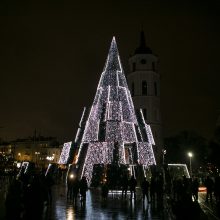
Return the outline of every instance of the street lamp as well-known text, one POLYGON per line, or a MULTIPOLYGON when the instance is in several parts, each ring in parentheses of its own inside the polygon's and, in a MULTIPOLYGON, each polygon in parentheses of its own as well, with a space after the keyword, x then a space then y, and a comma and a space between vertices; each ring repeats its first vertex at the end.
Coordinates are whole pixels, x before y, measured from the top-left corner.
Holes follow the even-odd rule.
POLYGON ((190 161, 190 175, 192 179, 192 170, 191 159, 193 156, 192 152, 188 152, 188 154, 190 161))
POLYGON ((166 149, 162 149, 162 157, 163 155, 162 162, 164 166, 165 159, 166 149))

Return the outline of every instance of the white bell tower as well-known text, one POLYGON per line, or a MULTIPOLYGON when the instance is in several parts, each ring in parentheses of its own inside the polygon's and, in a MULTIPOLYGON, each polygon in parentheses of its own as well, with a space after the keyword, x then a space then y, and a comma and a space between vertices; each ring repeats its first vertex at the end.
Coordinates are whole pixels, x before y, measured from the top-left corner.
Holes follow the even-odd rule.
POLYGON ((134 55, 129 58, 129 63, 130 71, 127 77, 128 84, 130 89, 135 109, 142 109, 143 114, 145 118, 145 120, 151 127, 156 145, 153 147, 155 156, 156 156, 157 163, 161 163, 162 155, 163 142, 161 124, 160 99, 160 75, 158 72, 158 57, 153 54, 152 50, 148 47, 146 45, 144 32, 141 31, 140 41, 140 45, 135 51, 134 55))

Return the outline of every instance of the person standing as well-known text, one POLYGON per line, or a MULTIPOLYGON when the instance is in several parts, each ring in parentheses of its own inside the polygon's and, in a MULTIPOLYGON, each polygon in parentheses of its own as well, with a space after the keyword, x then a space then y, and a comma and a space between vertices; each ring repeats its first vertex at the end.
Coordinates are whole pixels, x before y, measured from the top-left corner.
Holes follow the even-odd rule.
POLYGON ((214 184, 213 180, 208 176, 207 177, 205 181, 205 185, 207 190, 206 198, 206 202, 208 202, 209 198, 211 203, 212 201, 212 196, 214 184))
POLYGON ((150 185, 150 195, 151 201, 154 205, 155 201, 156 189, 156 179, 153 175, 151 178, 150 185))
POLYGON ((108 183, 106 182, 105 181, 102 185, 101 190, 101 194, 103 202, 104 201, 106 201, 108 196, 109 190, 108 183))
POLYGON ((22 207, 23 203, 22 205, 22 184, 20 180, 14 179, 9 186, 8 191, 6 197, 5 203, 6 213, 6 220, 19 220, 21 219, 22 207))
POLYGON ((72 185, 72 192, 73 198, 73 202, 76 206, 77 200, 77 199, 79 191, 79 181, 77 177, 73 180, 72 185))
POLYGON ((137 182, 135 178, 134 179, 134 175, 132 175, 130 181, 129 182, 130 192, 131 194, 130 199, 132 199, 133 197, 134 194, 134 199, 136 200, 136 190, 137 182))
POLYGON ((81 202, 84 203, 85 203, 86 199, 86 193, 88 189, 88 185, 87 180, 85 176, 84 175, 80 181, 79 186, 81 198, 81 202))
POLYGON ((124 175, 122 179, 122 199, 125 198, 126 200, 127 195, 128 185, 128 181, 129 183, 127 175, 124 175))
POLYGON ((142 191, 143 204, 145 201, 145 196, 147 198, 147 202, 150 203, 149 198, 149 188, 150 184, 149 183, 146 179, 145 177, 141 185, 142 191))
POLYGON ((195 177, 192 182, 192 194, 194 201, 198 201, 198 193, 199 183, 198 178, 195 177))
POLYGON ((220 176, 217 176, 215 179, 214 190, 214 194, 216 199, 216 203, 217 201, 219 204, 220 200, 220 186, 219 188, 220 184, 220 176))
POLYGON ((55 183, 54 179, 52 175, 53 174, 47 174, 45 178, 45 183, 47 188, 48 196, 48 204, 51 205, 52 201, 52 187, 55 183))

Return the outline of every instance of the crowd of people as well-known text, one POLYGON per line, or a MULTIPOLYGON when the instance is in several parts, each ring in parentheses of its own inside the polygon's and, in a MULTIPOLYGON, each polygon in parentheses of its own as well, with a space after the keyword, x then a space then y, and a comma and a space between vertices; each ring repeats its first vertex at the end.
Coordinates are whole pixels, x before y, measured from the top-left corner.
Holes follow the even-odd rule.
MULTIPOLYGON (((156 199, 160 201, 162 201, 161 198, 163 195, 163 177, 160 173, 158 176, 153 176, 149 182, 145 177, 143 180, 140 185, 141 190, 142 194, 142 200, 144 204, 145 200, 147 203, 155 203, 156 199)), ((137 197, 136 194, 137 181, 134 176, 133 174, 130 179, 125 175, 126 176, 123 176, 121 185, 122 199, 126 198, 127 196, 127 192, 129 189, 130 195, 130 199, 132 199, 136 200, 137 197)))
MULTIPOLYGON (((31 175, 26 175, 22 174, 11 177, 5 202, 6 212, 6 219, 11 220, 42 219, 43 211, 45 206, 50 206, 52 202, 52 193, 51 188, 55 183, 55 179, 59 179, 63 182, 67 182, 67 200, 71 201, 75 204, 77 204, 79 198, 82 205, 86 205, 86 196, 88 189, 88 183, 86 177, 84 176, 79 180, 75 174, 69 174, 64 180, 61 175, 55 177, 49 173, 45 176, 45 170, 40 173, 35 173, 31 175)), ((186 178, 184 175, 182 178, 168 179, 162 173, 158 173, 149 179, 145 178, 138 184, 141 194, 141 198, 143 202, 154 206, 156 205, 159 210, 163 210, 164 202, 165 198, 168 198, 169 204, 176 219, 201 219, 201 209, 198 202, 198 191, 200 183, 199 179, 195 177, 191 178, 186 178)), ((137 186, 138 182, 133 174, 129 179, 128 175, 124 175, 121 179, 120 183, 121 197, 122 200, 130 199, 136 201, 137 199, 137 186)), ((212 203, 215 199, 217 206, 220 202, 220 192, 219 188, 220 178, 219 176, 214 179, 208 176, 203 182, 203 184, 206 188, 207 192, 205 197, 207 203, 212 203)), ((104 181, 101 187, 101 196, 104 201, 108 200, 109 191, 112 190, 107 181, 104 181)))
POLYGON ((67 199, 73 200, 73 203, 76 204, 77 202, 78 195, 80 194, 80 200, 83 205, 85 204, 86 200, 86 193, 88 189, 88 185, 87 180, 85 176, 82 177, 81 180, 78 180, 78 178, 72 174, 70 174, 67 178, 67 199))
MULTIPOLYGON (((219 210, 220 196, 220 187, 219 189, 220 178, 219 176, 214 179, 208 176, 204 179, 202 183, 197 177, 189 178, 184 177, 173 179, 168 181, 165 176, 161 173, 157 173, 157 175, 152 176, 149 181, 145 177, 140 184, 140 188, 142 193, 142 199, 143 203, 147 202, 149 204, 150 202, 153 207, 156 203, 158 210, 163 210, 164 202, 168 197, 168 203, 166 208, 170 208, 172 215, 174 215, 177 220, 186 219, 206 219, 205 215, 204 215, 198 202, 198 196, 200 183, 201 184, 206 187, 206 192, 205 201, 208 203, 213 203, 213 196, 215 199, 216 210, 219 210)), ((130 200, 134 199, 135 201, 137 198, 136 193, 137 185, 137 181, 133 175, 130 179, 126 176, 123 176, 121 183, 121 198, 126 200, 128 190, 130 193, 130 200)), ((108 184, 104 183, 102 186, 102 196, 105 201, 108 195, 108 184)), ((216 214, 220 217, 219 213, 216 214)))
MULTIPOLYGON (((157 208, 163 208, 164 202, 164 193, 168 197, 171 202, 172 212, 177 216, 181 214, 185 208, 190 209, 197 210, 197 214, 201 213, 198 204, 199 180, 197 177, 189 178, 184 177, 174 179, 171 181, 166 181, 162 173, 157 173, 157 175, 152 176, 148 181, 145 177, 140 184, 142 202, 154 205, 157 204, 157 208)), ((81 198, 80 201, 85 203, 86 197, 86 193, 88 189, 88 184, 86 179, 84 176, 80 181, 75 177, 71 179, 70 176, 67 181, 68 190, 67 191, 67 198, 72 199, 75 204, 79 194, 81 198)), ((129 177, 125 174, 121 179, 120 187, 119 188, 121 191, 121 199, 127 199, 127 197, 131 200, 137 200, 137 195, 136 191, 137 187, 137 181, 134 176, 129 177)), ((206 197, 206 202, 212 202, 214 196, 217 204, 219 201, 219 177, 216 178, 215 181, 208 176, 203 183, 207 190, 206 197)), ((101 196, 103 200, 107 200, 109 192, 111 188, 106 180, 101 186, 101 196)))
POLYGON ((213 200, 213 195, 214 195, 217 202, 220 202, 220 187, 219 189, 220 183, 220 178, 218 175, 214 180, 208 176, 205 181, 205 185, 207 190, 206 198, 206 202, 212 202, 213 200))
POLYGON ((38 220, 42 218, 43 212, 45 206, 50 206, 52 201, 52 193, 51 188, 54 184, 53 176, 49 174, 45 176, 45 172, 41 173, 36 173, 32 175, 28 175, 22 174, 19 176, 14 177, 11 181, 9 185, 8 190, 5 201, 6 215, 6 220, 25 220, 34 219, 38 220))
MULTIPOLYGON (((183 178, 174 179, 172 182, 172 195, 174 199, 176 201, 184 199, 185 197, 189 197, 190 199, 194 201, 198 201, 198 195, 200 183, 199 179, 196 177, 190 178, 186 178, 184 175, 183 178)), ((218 176, 214 179, 209 176, 207 176, 203 181, 202 186, 203 184, 206 188, 206 202, 213 202, 213 196, 215 196, 216 203, 217 201, 218 203, 220 196, 220 190, 219 186, 220 182, 220 177, 218 176)))
MULTIPOLYGON (((149 203, 154 203, 159 201, 163 201, 162 196, 163 198, 163 177, 164 176, 160 175, 157 177, 152 177, 150 183, 145 177, 143 180, 141 184, 142 200, 144 204, 145 202, 149 203)), ((86 200, 86 193, 88 189, 88 184, 85 176, 84 175, 80 181, 75 174, 70 174, 67 178, 67 199, 72 200, 74 204, 77 202, 77 198, 80 197, 80 202, 85 202, 86 200)), ((126 174, 122 178, 121 185, 120 183, 121 197, 123 199, 127 199, 128 195, 128 191, 129 193, 129 199, 132 200, 136 200, 137 198, 137 191, 136 193, 137 185, 137 181, 134 175, 132 175, 130 179, 126 174)), ((103 200, 107 200, 109 192, 111 188, 109 185, 107 181, 104 181, 101 186, 101 196, 103 200)))
MULTIPOLYGON (((198 197, 200 182, 198 178, 197 177, 187 178, 184 176, 181 178, 177 178, 170 182, 169 186, 167 188, 167 195, 169 195, 171 200, 170 199, 171 203, 172 210, 176 217, 176 219, 202 219, 201 215, 204 215, 198 202, 198 197)), ((202 186, 203 184, 206 188, 206 193, 205 202, 208 203, 212 203, 213 201, 213 196, 215 196, 216 206, 217 210, 218 209, 217 207, 219 203, 219 176, 215 178, 215 180, 214 181, 211 177, 207 176, 203 181, 202 186)))

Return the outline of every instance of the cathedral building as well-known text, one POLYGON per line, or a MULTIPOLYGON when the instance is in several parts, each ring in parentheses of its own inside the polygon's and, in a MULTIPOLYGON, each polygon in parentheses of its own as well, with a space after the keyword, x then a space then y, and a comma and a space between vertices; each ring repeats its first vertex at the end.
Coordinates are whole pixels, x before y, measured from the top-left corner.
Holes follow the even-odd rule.
POLYGON ((135 50, 134 54, 129 59, 129 63, 130 71, 127 77, 128 85, 130 89, 135 109, 142 109, 142 110, 146 123, 150 125, 151 127, 155 142, 154 151, 157 161, 161 161, 163 152, 162 124, 161 122, 160 99, 160 75, 158 71, 158 58, 146 44, 144 32, 142 30, 140 37, 140 43, 139 47, 135 50))

